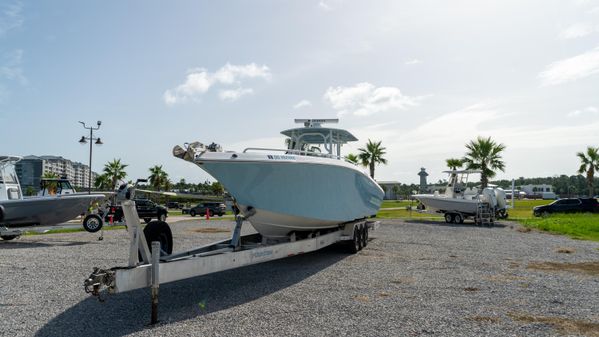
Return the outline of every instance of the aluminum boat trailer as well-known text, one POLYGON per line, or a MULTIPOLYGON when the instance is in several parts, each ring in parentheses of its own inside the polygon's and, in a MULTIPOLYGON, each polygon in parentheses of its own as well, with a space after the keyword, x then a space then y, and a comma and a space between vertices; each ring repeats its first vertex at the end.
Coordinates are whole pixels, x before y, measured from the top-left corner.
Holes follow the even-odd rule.
POLYGON ((253 214, 236 215, 236 225, 230 239, 217 242, 172 255, 172 238, 170 229, 165 222, 155 221, 149 223, 142 232, 134 201, 128 200, 122 203, 124 214, 127 221, 130 241, 129 261, 127 266, 107 269, 95 268, 92 273, 84 282, 84 290, 103 301, 101 291, 105 286, 109 293, 119 293, 147 287, 151 287, 151 297, 152 307, 151 324, 157 323, 158 297, 159 285, 180 280, 275 260, 318 250, 339 242, 347 242, 348 253, 356 253, 368 244, 369 230, 379 227, 379 222, 364 219, 343 224, 336 228, 306 233, 292 233, 286 238, 273 240, 257 234, 241 236, 241 227, 243 222, 253 214))

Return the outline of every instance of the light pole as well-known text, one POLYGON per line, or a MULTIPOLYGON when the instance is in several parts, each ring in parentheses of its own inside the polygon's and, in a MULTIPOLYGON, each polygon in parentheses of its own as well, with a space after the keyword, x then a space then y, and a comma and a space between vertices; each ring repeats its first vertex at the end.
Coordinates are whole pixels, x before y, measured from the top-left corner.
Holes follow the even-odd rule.
POLYGON ((84 122, 79 121, 83 126, 86 129, 90 130, 90 136, 88 137, 82 136, 79 142, 82 145, 86 144, 89 139, 89 165, 88 188, 88 194, 91 194, 91 189, 92 167, 92 143, 95 139, 95 145, 101 145, 103 144, 100 138, 93 138, 93 131, 98 130, 101 125, 101 121, 97 121, 97 127, 92 127, 94 126, 87 127, 84 122))

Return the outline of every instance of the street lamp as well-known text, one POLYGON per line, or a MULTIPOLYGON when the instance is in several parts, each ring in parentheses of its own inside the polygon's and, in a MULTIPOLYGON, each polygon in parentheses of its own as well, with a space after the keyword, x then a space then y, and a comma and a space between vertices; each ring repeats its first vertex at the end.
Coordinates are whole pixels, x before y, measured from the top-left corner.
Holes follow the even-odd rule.
POLYGON ((92 168, 92 142, 97 145, 101 145, 103 144, 100 138, 93 138, 93 131, 98 130, 101 125, 101 121, 97 121, 97 127, 92 127, 94 126, 87 127, 84 122, 79 121, 83 126, 86 129, 90 130, 90 136, 88 137, 82 136, 79 142, 81 145, 85 145, 89 139, 90 148, 89 146, 89 165, 88 188, 88 194, 91 194, 91 188, 92 168))

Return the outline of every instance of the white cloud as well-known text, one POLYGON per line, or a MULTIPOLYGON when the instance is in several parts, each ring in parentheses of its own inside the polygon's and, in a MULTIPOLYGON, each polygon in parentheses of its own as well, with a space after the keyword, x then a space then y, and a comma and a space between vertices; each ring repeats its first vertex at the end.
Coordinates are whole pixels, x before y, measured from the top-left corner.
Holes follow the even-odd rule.
POLYGON ((294 109, 299 109, 311 106, 313 104, 309 101, 304 99, 305 100, 302 100, 293 106, 294 109))
POLYGON ((595 27, 589 23, 576 23, 563 30, 559 33, 558 38, 563 39, 573 39, 583 37, 589 35, 595 31, 595 27))
POLYGON ((213 76, 214 80, 224 84, 231 84, 238 83, 241 79, 248 78, 256 78, 271 79, 271 74, 269 68, 265 65, 259 66, 254 63, 249 64, 245 65, 232 65, 228 63, 218 70, 213 76))
POLYGON ((245 95, 251 94, 253 93, 253 89, 245 88, 236 88, 238 89, 222 90, 219 93, 219 98, 224 101, 235 101, 245 95))
MULTIPOLYGON (((208 70, 201 68, 191 69, 188 73, 184 83, 172 89, 167 89, 163 95, 164 102, 168 105, 172 105, 184 102, 191 99, 197 99, 215 85, 223 85, 221 86, 235 85, 239 86, 244 79, 262 79, 269 80, 271 77, 270 69, 265 65, 260 66, 254 63, 243 65, 233 65, 228 63, 212 74, 208 70)), ((234 89, 224 89, 220 91, 219 96, 222 100, 233 101, 238 99, 242 96, 252 93, 254 90, 239 87, 234 89)))
POLYGON ((577 117, 582 115, 591 114, 595 115, 599 114, 599 109, 595 107, 591 106, 590 106, 583 109, 580 109, 572 111, 567 114, 567 117, 573 118, 571 117, 577 117))
POLYGON ((418 59, 413 59, 411 60, 407 61, 406 60, 405 65, 414 65, 422 63, 422 61, 418 59))
POLYGON ((574 81, 583 78, 587 77, 599 72, 599 46, 591 51, 566 59, 555 62, 547 66, 546 69, 539 74, 539 78, 541 79, 543 85, 554 85, 562 83, 574 81))
POLYGON ((4 35, 9 31, 21 27, 23 23, 23 17, 21 13, 23 5, 22 1, 16 1, 0 5, 0 38, 4 35))
POLYGON ((348 144, 344 150, 344 154, 353 153, 368 139, 381 140, 387 151, 388 165, 377 166, 377 178, 383 180, 398 180, 402 182, 411 182, 418 181, 417 172, 423 165, 431 175, 430 180, 435 181, 440 178, 447 178, 438 173, 446 169, 444 158, 461 157, 465 151, 465 144, 478 136, 489 137, 507 146, 504 156, 507 166, 506 173, 499 173, 497 178, 509 178, 521 176, 540 176, 567 173, 570 166, 574 172, 575 162, 574 153, 579 149, 596 142, 596 136, 599 132, 599 119, 595 118, 584 123, 572 124, 563 123, 559 125, 520 124, 514 121, 514 115, 504 111, 493 104, 481 103, 460 110, 441 114, 434 118, 427 120, 420 118, 420 122, 415 122, 413 128, 407 132, 397 132, 398 124, 365 125, 351 130, 360 140, 357 144, 348 144), (565 158, 574 160, 572 165, 562 164, 565 158), (530 160, 531 151, 537 154, 533 164, 530 160))
POLYGON ((368 82, 363 82, 350 87, 329 87, 324 95, 324 99, 341 115, 348 113, 358 116, 367 116, 378 112, 399 109, 404 109, 410 106, 414 106, 418 104, 418 98, 407 96, 402 94, 399 88, 395 87, 376 87, 368 82))
POLYGON ((331 11, 335 9, 343 3, 343 0, 320 0, 318 4, 318 7, 323 10, 326 11, 331 11))
POLYGON ((18 49, 6 54, 3 57, 2 63, 0 65, 0 77, 10 81, 15 81, 22 85, 27 85, 27 78, 23 75, 22 64, 23 50, 18 49))

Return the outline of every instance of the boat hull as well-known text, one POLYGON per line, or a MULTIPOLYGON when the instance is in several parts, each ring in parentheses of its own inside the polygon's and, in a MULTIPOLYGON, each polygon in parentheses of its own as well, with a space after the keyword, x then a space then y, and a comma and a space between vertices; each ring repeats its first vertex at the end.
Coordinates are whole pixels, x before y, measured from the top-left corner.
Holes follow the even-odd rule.
MULTIPOLYGON (((243 213, 248 214, 251 208, 256 212, 248 219, 254 228, 265 237, 283 237, 294 231, 308 231, 335 227, 343 223, 375 215, 379 208, 384 194, 381 188, 372 179, 356 168, 338 160, 320 158, 311 162, 300 156, 286 156, 284 160, 274 160, 267 157, 245 161, 241 153, 235 159, 225 160, 202 158, 195 161, 199 166, 219 181, 234 198, 243 213)), ((222 154, 205 153, 218 157, 222 154)))
POLYGON ((2 201, 0 204, 3 210, 2 219, 0 219, 0 223, 5 226, 10 227, 29 225, 54 226, 73 219, 82 214, 86 213, 93 202, 102 200, 106 196, 99 194, 77 194, 73 195, 65 195, 49 197, 35 197, 26 199, 2 201))
POLYGON ((422 203, 425 207, 425 211, 432 213, 437 213, 458 212, 467 215, 472 215, 476 214, 478 203, 478 199, 462 199, 445 197, 444 195, 415 195, 414 197, 422 203))

